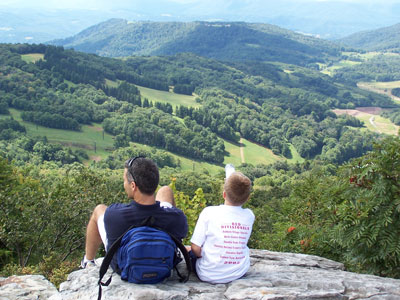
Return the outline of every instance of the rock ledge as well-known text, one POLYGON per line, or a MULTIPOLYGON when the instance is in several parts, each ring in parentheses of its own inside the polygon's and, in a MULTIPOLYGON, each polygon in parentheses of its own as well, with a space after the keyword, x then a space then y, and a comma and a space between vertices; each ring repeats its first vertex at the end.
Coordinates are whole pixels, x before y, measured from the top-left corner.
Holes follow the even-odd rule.
MULTIPOLYGON (((193 275, 187 283, 179 283, 176 274, 162 284, 150 285, 140 285, 132 284, 122 281, 118 275, 114 274, 111 285, 103 288, 103 300, 164 299, 229 299, 233 300, 252 299, 315 299, 400 300, 400 280, 385 278, 369 275, 345 272, 343 264, 315 256, 299 254, 274 252, 262 250, 251 250, 251 268, 245 277, 227 284, 209 284, 200 281, 193 275)), ((29 299, 72 300, 80 299, 85 300, 97 299, 98 288, 97 284, 99 267, 92 267, 87 269, 76 271, 70 274, 67 281, 61 284, 59 292, 49 283, 41 276, 36 276, 38 283, 38 287, 22 283, 26 280, 32 280, 35 276, 0 278, 0 300, 29 299), (17 295, 17 291, 23 286, 24 290, 17 295), (9 293, 15 288, 14 295, 9 293), (15 283, 18 279, 21 283, 15 283), (44 288, 47 284, 48 288, 44 288)), ((180 263, 180 267, 184 273, 184 266, 180 263)), ((111 270, 105 278, 111 275, 111 270)))

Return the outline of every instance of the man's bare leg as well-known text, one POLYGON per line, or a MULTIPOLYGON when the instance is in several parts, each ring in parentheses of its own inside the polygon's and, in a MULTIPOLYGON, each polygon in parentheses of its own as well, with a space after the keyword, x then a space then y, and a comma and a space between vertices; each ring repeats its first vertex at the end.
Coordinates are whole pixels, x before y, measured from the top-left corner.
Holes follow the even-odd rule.
POLYGON ((172 206, 176 207, 174 196, 172 189, 168 186, 162 186, 158 191, 156 195, 156 199, 157 201, 170 203, 172 206))
POLYGON ((101 204, 97 206, 94 210, 87 226, 86 237, 86 246, 85 244, 86 258, 88 260, 92 260, 94 259, 99 248, 102 243, 102 241, 98 228, 97 222, 100 216, 104 214, 107 207, 106 205, 102 204, 101 204))

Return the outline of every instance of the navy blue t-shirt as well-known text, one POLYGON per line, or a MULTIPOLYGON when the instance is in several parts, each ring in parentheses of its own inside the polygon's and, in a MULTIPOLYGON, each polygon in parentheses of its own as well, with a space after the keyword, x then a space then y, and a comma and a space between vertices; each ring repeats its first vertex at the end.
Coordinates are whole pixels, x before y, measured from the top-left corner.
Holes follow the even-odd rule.
MULTIPOLYGON (((175 207, 170 208, 160 207, 160 202, 158 201, 152 205, 143 205, 132 201, 128 204, 120 203, 113 204, 108 207, 105 212, 104 219, 105 228, 108 242, 107 251, 115 241, 133 225, 141 225, 144 220, 150 216, 154 217, 155 221, 153 225, 170 233, 179 239, 185 238, 188 232, 187 218, 182 211, 175 207)), ((114 270, 117 268, 116 255, 114 255, 111 265, 114 270)))

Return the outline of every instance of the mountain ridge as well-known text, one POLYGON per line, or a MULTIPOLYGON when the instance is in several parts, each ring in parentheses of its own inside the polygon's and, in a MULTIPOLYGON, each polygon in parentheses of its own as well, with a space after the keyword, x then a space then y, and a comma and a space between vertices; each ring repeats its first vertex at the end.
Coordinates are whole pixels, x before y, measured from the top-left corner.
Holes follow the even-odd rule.
POLYGON ((284 29, 274 25, 258 23, 232 22, 171 22, 129 21, 122 19, 112 19, 90 27, 70 38, 50 41, 49 44, 66 47, 85 52, 93 53, 103 56, 116 57, 138 55, 172 55, 183 52, 189 52, 206 57, 220 60, 243 61, 249 60, 260 61, 275 61, 303 65, 336 58, 339 54, 337 46, 330 42, 284 29))
POLYGON ((383 51, 400 52, 400 23, 391 26, 380 28, 375 30, 371 30, 359 32, 338 40, 337 41, 347 46, 362 49, 368 51, 383 51))

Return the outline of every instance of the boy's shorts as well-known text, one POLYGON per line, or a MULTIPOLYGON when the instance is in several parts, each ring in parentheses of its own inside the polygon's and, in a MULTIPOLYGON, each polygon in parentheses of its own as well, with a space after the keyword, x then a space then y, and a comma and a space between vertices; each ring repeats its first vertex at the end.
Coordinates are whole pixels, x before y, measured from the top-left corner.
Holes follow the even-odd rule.
POLYGON ((100 236, 106 250, 107 248, 108 241, 107 237, 104 222, 104 214, 98 217, 97 224, 100 236))

